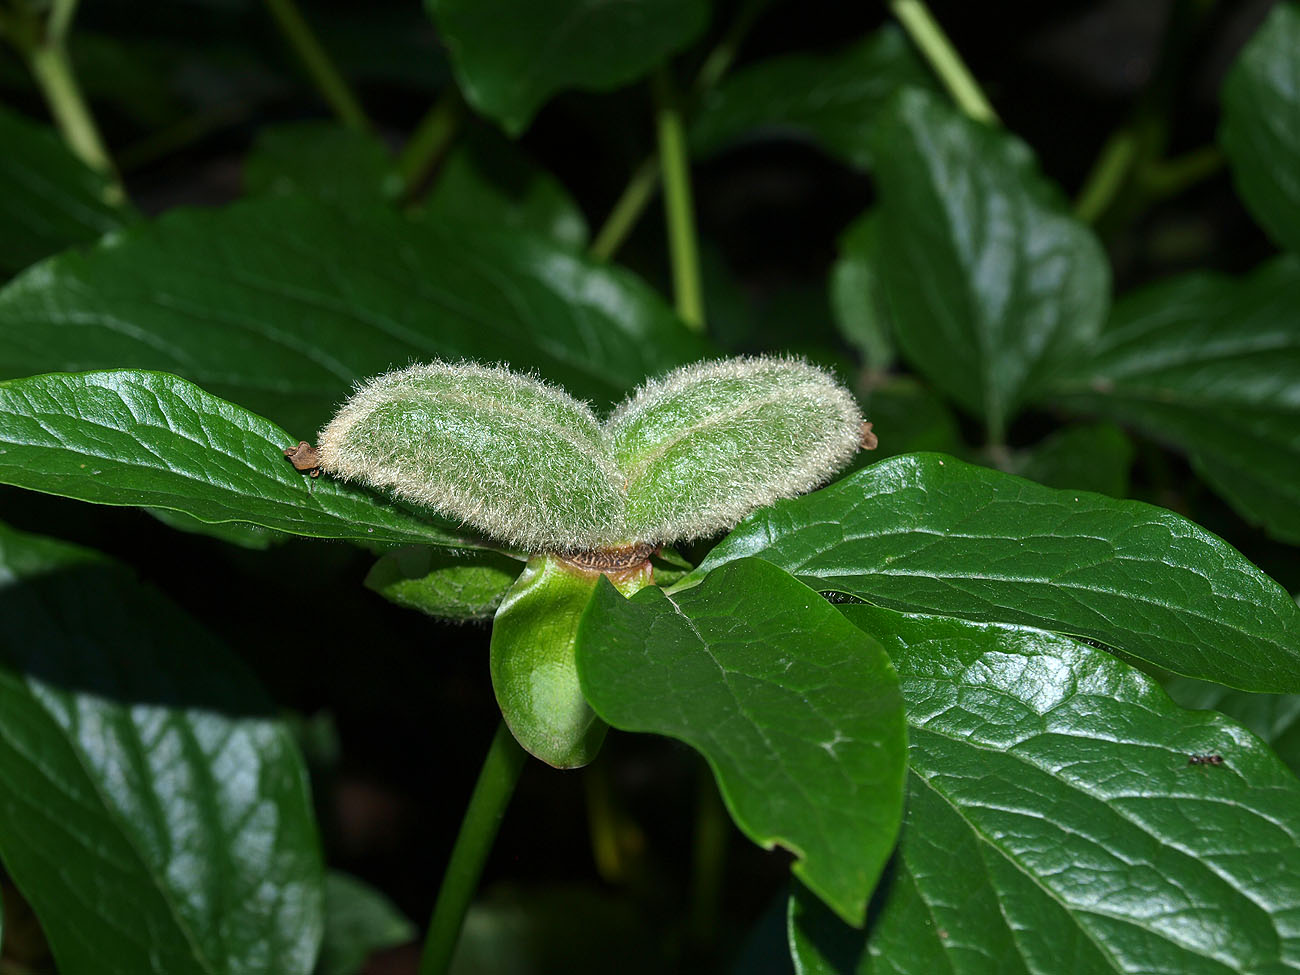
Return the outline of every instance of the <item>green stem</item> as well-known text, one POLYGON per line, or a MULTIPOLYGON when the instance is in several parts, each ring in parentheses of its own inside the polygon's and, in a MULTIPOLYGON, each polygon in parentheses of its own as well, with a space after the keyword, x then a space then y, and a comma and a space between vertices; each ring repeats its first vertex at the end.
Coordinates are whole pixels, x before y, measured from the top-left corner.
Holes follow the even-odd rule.
POLYGON ((628 236, 655 192, 659 182, 659 160, 652 156, 644 160, 637 169, 602 226, 590 248, 590 255, 597 260, 606 261, 610 259, 628 236))
POLYGON ((466 912, 477 887, 487 857, 527 757, 503 721, 498 726, 482 766, 452 851, 434 907, 419 967, 419 975, 443 975, 450 965, 466 912))
POLYGON ((1179 194, 1190 187, 1219 173, 1226 166, 1226 159, 1217 146, 1207 145, 1174 158, 1153 162, 1141 170, 1137 175, 1150 198, 1160 200, 1179 194))
POLYGON ((397 168, 403 182, 404 192, 408 198, 414 195, 426 181, 453 141, 461 119, 462 107, 458 89, 453 85, 442 94, 415 128, 397 160, 397 168))
POLYGON ((972 118, 988 123, 998 123, 998 117, 979 85, 927 7, 923 0, 888 0, 891 11, 938 76, 962 110, 972 118))
POLYGON ((293 0, 266 0, 267 5, 285 37, 302 62, 321 95, 341 121, 348 127, 363 130, 369 128, 369 122, 358 100, 325 51, 293 0))
POLYGON ((113 204, 124 203, 126 196, 111 159, 79 87, 62 38, 53 36, 23 47, 22 52, 46 100, 56 124, 72 152, 90 167, 109 178, 104 193, 106 201, 113 204))
POLYGON ((1120 192, 1133 169, 1139 155, 1139 139, 1132 127, 1124 127, 1112 134, 1103 147, 1087 176, 1075 202, 1074 209, 1075 215, 1084 222, 1093 223, 1103 214, 1120 192))
POLYGON ((660 169, 663 176, 665 213, 677 311, 686 324, 697 331, 703 330, 705 321, 700 270, 686 141, 680 108, 666 68, 662 67, 653 75, 660 169))

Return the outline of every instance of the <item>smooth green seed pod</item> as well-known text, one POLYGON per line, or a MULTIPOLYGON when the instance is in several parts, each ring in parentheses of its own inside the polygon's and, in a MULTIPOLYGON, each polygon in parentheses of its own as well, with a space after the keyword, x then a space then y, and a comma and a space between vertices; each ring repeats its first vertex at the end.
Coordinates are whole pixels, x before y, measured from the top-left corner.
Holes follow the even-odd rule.
POLYGON ((757 508, 816 488, 845 466, 858 450, 862 435, 862 416, 851 394, 827 373, 797 358, 753 357, 690 365, 644 385, 608 419, 604 427, 617 463, 628 480, 623 532, 627 538, 648 542, 669 542, 698 538, 731 527, 757 508))
POLYGON ((528 552, 597 548, 620 533, 624 480, 606 447, 601 426, 589 407, 547 384, 500 367, 431 363, 384 374, 361 386, 319 436, 320 466, 325 472, 386 490, 528 552))
MULTIPOLYGON (((504 719, 520 745, 535 757, 557 768, 577 768, 595 758, 608 728, 588 705, 579 685, 574 646, 580 619, 602 572, 575 565, 555 556, 537 556, 530 560, 501 603, 494 620, 490 648, 491 681, 504 719)), ((650 583, 650 563, 644 560, 609 576, 624 595, 630 595, 650 583)))

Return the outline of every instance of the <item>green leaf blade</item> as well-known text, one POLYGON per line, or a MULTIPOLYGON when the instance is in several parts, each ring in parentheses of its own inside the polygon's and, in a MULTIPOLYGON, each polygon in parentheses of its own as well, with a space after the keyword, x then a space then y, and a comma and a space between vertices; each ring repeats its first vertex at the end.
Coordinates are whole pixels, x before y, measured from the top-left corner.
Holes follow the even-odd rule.
POLYGON ((135 219, 128 207, 111 204, 106 199, 109 183, 104 176, 91 170, 73 155, 54 132, 6 109, 0 109, 0 186, 0 276, 17 271, 46 256, 77 244, 89 243, 135 219))
POLYGON ((134 581, 122 568, 85 549, 0 528, 0 696, 4 704, 0 742, 0 855, 40 919, 61 970, 127 975, 248 971, 311 973, 322 931, 322 867, 303 760, 256 685, 229 652, 163 597, 134 581))
POLYGON ((832 155, 855 168, 870 169, 873 157, 872 137, 878 118, 889 97, 903 86, 934 87, 933 79, 899 28, 887 25, 853 46, 827 56, 791 55, 769 59, 736 71, 705 96, 689 130, 693 152, 708 157, 747 137, 775 134, 810 140, 832 155))
POLYGON ((331 870, 325 874, 325 927, 320 956, 313 975, 361 975, 368 957, 376 951, 408 943, 416 938, 419 930, 383 893, 367 884, 342 872, 331 870))
POLYGON ((1256 219, 1281 247, 1300 253, 1300 128, 1294 122, 1300 112, 1300 65, 1295 56, 1300 44, 1300 4, 1284 2, 1276 4, 1264 24, 1247 44, 1226 77, 1222 91, 1223 112, 1219 140, 1230 161, 1237 190, 1256 219))
POLYGON ((698 587, 671 598, 653 587, 626 601, 609 586, 600 586, 583 618, 578 637, 578 667, 584 693, 597 712, 616 728, 665 734, 683 740, 704 754, 712 767, 729 810, 740 828, 762 847, 785 846, 800 858, 794 871, 845 920, 860 924, 871 892, 893 844, 900 814, 904 743, 901 706, 889 660, 872 640, 845 628, 832 607, 780 570, 757 559, 722 568, 698 587))
POLYGON ((1100 641, 1169 670, 1249 690, 1283 692, 1300 690, 1300 610, 1290 595, 1219 538, 1171 512, 1142 503, 1049 488, 939 455, 917 454, 882 461, 811 495, 781 503, 750 517, 720 543, 697 570, 696 578, 736 559, 757 556, 780 566, 815 589, 847 593, 891 609, 1037 626, 1100 641))
POLYGON ((1187 452, 1197 472, 1245 518, 1285 541, 1300 543, 1300 358, 1300 336, 1295 309, 1300 306, 1300 258, 1289 256, 1270 262, 1247 277, 1237 279, 1205 274, 1184 275, 1135 292, 1117 305, 1110 322, 1093 349, 1057 381, 1053 402, 1074 411, 1096 414, 1131 425, 1152 438, 1187 452))
POLYGON ((122 370, 96 373, 47 375, 0 383, 0 483, 95 503, 172 509, 208 523, 243 522, 298 535, 407 544, 417 543, 475 548, 483 543, 431 518, 424 520, 365 491, 323 478, 313 480, 291 467, 282 452, 294 439, 270 422, 168 374, 122 370))
POLYGON ((636 79, 699 36, 708 24, 710 5, 704 0, 628 0, 615 4, 593 4, 577 0, 556 0, 542 5, 521 0, 426 0, 426 5, 448 47, 457 80, 468 101, 515 137, 525 130, 538 110, 552 95, 568 89, 611 90, 636 79))
MULTIPOLYGON (((1182 711, 1153 681, 1108 654, 1058 635, 1018 627, 903 615, 861 604, 840 608, 847 617, 880 640, 898 666, 911 732, 908 812, 890 886, 884 887, 857 972, 915 971, 918 958, 951 971, 1277 972, 1300 966, 1300 872, 1300 783, 1256 737, 1219 715, 1182 711), (1190 766, 1188 755, 1221 754, 1220 766, 1190 766)), ((839 939, 807 927, 796 935, 834 947, 839 939)))
POLYGON ((465 622, 490 620, 521 571, 521 562, 497 552, 485 551, 452 554, 425 546, 409 546, 386 554, 377 561, 365 578, 365 586, 397 605, 416 610, 439 618, 465 622))
POLYGON ((519 371, 534 370, 578 396, 608 406, 645 378, 706 355, 709 347, 685 328, 655 291, 625 270, 599 265, 545 239, 509 230, 442 226, 407 219, 383 207, 345 208, 300 196, 251 200, 216 211, 177 211, 128 231, 86 254, 64 254, 28 271, 0 291, 0 378, 127 367, 171 372, 282 424, 305 440, 325 422, 356 382, 415 360, 503 359, 519 371))
POLYGON ((1042 177, 1027 146, 1009 135, 968 118, 944 100, 922 91, 903 90, 877 130, 881 231, 889 246, 883 250, 882 276, 899 345, 908 360, 958 403, 986 419, 993 439, 999 439, 1020 406, 1061 366, 1086 349, 1101 327, 1109 301, 1110 273, 1105 254, 1093 233, 1069 215, 1058 192, 1042 177))

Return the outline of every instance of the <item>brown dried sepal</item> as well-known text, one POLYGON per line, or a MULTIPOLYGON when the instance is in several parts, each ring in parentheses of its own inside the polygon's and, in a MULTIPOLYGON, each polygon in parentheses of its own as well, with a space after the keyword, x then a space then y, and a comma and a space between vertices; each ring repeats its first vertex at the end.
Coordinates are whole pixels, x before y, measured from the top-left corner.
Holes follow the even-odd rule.
POLYGON ((307 472, 314 478, 319 476, 321 472, 320 463, 320 453, 318 449, 305 441, 300 441, 295 447, 287 448, 283 451, 285 457, 289 459, 298 471, 307 472))
POLYGON ((657 549, 655 545, 642 544, 610 549, 598 549, 563 553, 556 556, 561 560, 582 572, 599 573, 608 576, 617 584, 620 580, 650 571, 649 559, 657 549))
POLYGON ((878 438, 873 431, 873 423, 869 421, 863 421, 861 429, 860 448, 866 450, 873 450, 877 448, 879 443, 878 438))

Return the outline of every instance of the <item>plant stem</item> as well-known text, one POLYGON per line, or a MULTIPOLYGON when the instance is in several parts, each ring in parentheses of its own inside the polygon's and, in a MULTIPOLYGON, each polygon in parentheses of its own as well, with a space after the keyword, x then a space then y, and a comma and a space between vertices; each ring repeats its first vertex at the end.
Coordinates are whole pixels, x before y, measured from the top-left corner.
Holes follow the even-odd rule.
POLYGON ((302 62, 321 95, 341 121, 350 128, 364 130, 369 127, 369 122, 357 98, 329 57, 293 0, 266 0, 267 5, 285 37, 302 62))
POLYGON ((665 213, 677 311, 686 324, 697 331, 703 331, 705 318, 687 149, 681 113, 666 67, 660 67, 653 76, 660 169, 663 177, 665 213))
POLYGON ((590 255, 597 260, 606 261, 610 259, 629 234, 652 197, 659 182, 659 160, 651 155, 640 164, 602 226, 590 248, 590 255))
POLYGON ((433 910, 420 964, 419 975, 442 975, 449 967, 467 909, 478 885, 482 870, 519 776, 527 757, 503 721, 498 726, 482 766, 453 848, 433 910))
POLYGON ((76 11, 76 0, 56 0, 43 24, 34 16, 21 18, 16 12, 8 31, 11 41, 25 60, 45 99, 56 124, 69 148, 84 164, 108 177, 104 192, 105 201, 116 205, 125 202, 126 196, 112 161, 78 84, 65 44, 66 35, 76 11))
POLYGON ((1139 140, 1135 131, 1127 126, 1113 133, 1103 147, 1087 176, 1075 202, 1074 211, 1077 218, 1088 223, 1095 223, 1117 196, 1128 178, 1139 156, 1139 140))
POLYGON ((403 182, 403 191, 409 200, 426 181, 451 144, 461 119, 462 107, 458 89, 453 85, 442 93, 413 131, 397 160, 397 168, 403 182))
POLYGON ((1188 188, 1219 173, 1227 163, 1221 149, 1214 145, 1207 145, 1174 158, 1153 162, 1139 172, 1138 176, 1150 197, 1159 200, 1179 194, 1188 188))
POLYGON ((934 70, 959 106, 969 117, 988 123, 999 123, 998 117, 979 85, 944 32, 922 0, 890 0, 889 5, 893 14, 934 70))

